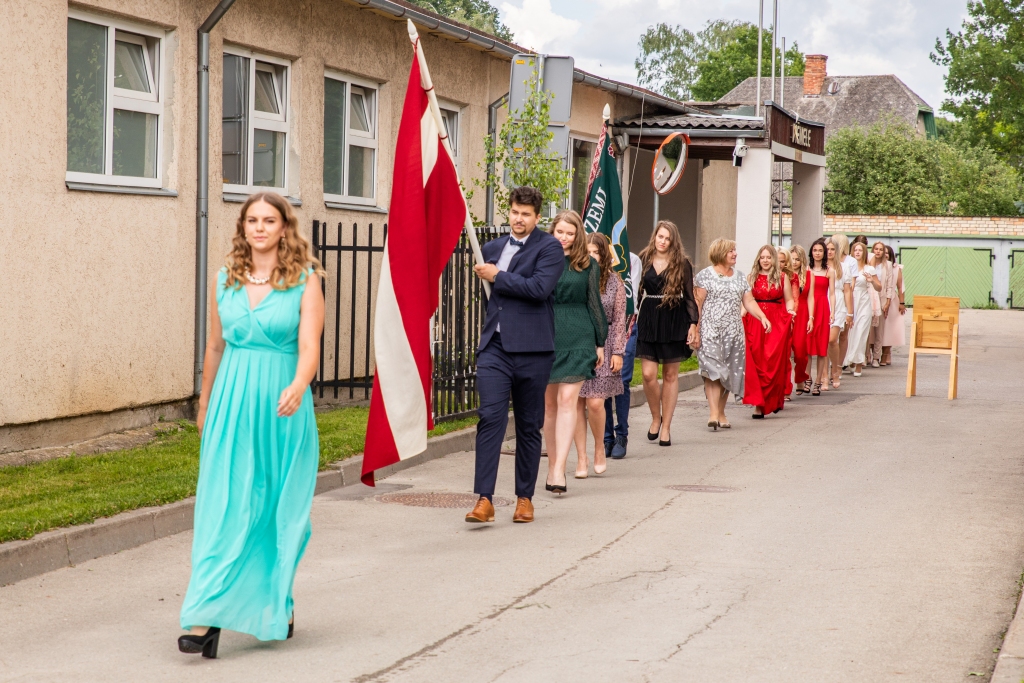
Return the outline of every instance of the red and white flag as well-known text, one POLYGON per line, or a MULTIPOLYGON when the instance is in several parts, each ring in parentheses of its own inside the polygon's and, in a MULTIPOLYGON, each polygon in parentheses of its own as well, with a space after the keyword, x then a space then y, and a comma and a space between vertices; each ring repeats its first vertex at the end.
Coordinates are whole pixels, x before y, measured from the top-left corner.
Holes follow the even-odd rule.
POLYGON ((425 451, 428 430, 433 428, 431 403, 432 365, 430 346, 430 319, 438 305, 439 278, 455 247, 464 227, 472 225, 445 133, 416 30, 410 20, 408 25, 414 53, 397 140, 387 238, 378 288, 373 334, 376 366, 365 445, 361 479, 365 485, 374 486, 374 471, 425 451))

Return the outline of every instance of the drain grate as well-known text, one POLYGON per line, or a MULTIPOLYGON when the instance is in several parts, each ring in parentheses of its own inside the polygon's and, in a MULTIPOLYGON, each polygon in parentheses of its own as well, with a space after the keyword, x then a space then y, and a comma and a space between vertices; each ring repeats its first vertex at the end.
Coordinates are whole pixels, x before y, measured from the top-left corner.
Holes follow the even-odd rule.
MULTIPOLYGON (((472 508, 480 497, 476 494, 456 493, 419 492, 395 492, 379 495, 375 498, 379 502, 397 504, 416 507, 439 508, 453 509, 458 508, 472 508)), ((505 507, 512 506, 516 501, 509 499, 495 496, 492 501, 495 507, 505 507)))
POLYGON ((710 493, 727 493, 736 491, 739 489, 728 487, 704 485, 672 485, 667 487, 668 489, 687 492, 710 493))

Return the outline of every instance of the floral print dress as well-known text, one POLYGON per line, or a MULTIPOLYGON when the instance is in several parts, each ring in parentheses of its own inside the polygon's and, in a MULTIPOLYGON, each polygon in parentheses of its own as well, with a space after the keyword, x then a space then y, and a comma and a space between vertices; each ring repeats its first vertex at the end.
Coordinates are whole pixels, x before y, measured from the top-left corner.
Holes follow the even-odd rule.
POLYGON ((700 346, 697 352, 699 372, 704 377, 720 381, 725 390, 742 397, 744 390, 745 352, 745 332, 741 317, 742 296, 750 289, 744 274, 735 268, 731 277, 719 274, 713 267, 707 267, 698 273, 695 283, 697 287, 708 291, 700 315, 700 346))

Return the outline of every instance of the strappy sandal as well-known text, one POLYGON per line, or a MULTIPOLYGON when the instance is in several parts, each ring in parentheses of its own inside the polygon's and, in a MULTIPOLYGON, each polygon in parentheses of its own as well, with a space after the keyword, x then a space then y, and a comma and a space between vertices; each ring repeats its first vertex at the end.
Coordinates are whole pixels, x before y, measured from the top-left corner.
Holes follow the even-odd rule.
POLYGON ((803 392, 806 393, 811 393, 812 391, 812 381, 809 379, 803 383, 803 392))
POLYGON ((811 395, 814 396, 820 396, 821 394, 821 389, 822 385, 819 383, 815 383, 813 386, 813 390, 811 391, 811 395))
POLYGON ((838 390, 840 387, 840 381, 836 379, 832 378, 830 381, 832 388, 838 390))

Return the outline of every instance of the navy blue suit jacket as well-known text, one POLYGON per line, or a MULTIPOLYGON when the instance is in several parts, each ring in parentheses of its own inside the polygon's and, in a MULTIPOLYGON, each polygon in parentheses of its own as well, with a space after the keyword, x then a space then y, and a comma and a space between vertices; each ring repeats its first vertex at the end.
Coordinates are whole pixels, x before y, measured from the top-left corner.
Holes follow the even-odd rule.
MULTIPOLYGON (((555 288, 564 268, 564 254, 558 239, 537 227, 531 233, 525 244, 513 257, 506 271, 498 272, 493 283, 485 320, 480 339, 480 351, 486 347, 500 322, 502 347, 509 353, 532 352, 551 352, 555 351, 553 303, 555 288)), ((483 244, 482 253, 486 263, 496 264, 509 238, 505 236, 483 244)))

